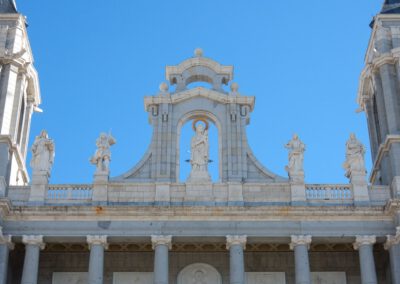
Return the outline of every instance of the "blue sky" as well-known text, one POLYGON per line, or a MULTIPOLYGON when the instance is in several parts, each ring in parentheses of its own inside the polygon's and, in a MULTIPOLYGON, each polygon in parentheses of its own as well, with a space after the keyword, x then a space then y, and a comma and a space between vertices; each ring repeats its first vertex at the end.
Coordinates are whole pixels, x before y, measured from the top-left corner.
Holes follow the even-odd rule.
POLYGON ((100 132, 111 130, 118 142, 112 149, 111 176, 120 175, 135 165, 146 151, 151 139, 151 129, 143 104, 143 96, 156 94, 160 83, 165 80, 165 65, 174 65, 193 55, 195 47, 203 47, 204 55, 227 65, 234 64, 234 81, 238 83, 242 94, 256 96, 256 104, 247 133, 250 146, 260 161, 273 172, 285 176, 284 167, 287 163, 287 152, 283 147, 296 131, 307 146, 305 157, 306 183, 347 183, 342 167, 345 143, 350 132, 355 132, 368 149, 366 157, 369 171, 371 166, 365 114, 355 114, 358 82, 370 33, 369 22, 381 7, 383 1, 348 0, 262 1, 209 0, 199 1, 177 0, 163 1, 49 0, 32 1, 22 0, 17 2, 20 12, 27 16, 29 24, 28 30, 41 83, 43 113, 33 115, 30 144, 41 129, 47 129, 56 144, 56 155, 51 183, 91 183, 94 169, 88 160, 95 150, 95 141, 100 132))

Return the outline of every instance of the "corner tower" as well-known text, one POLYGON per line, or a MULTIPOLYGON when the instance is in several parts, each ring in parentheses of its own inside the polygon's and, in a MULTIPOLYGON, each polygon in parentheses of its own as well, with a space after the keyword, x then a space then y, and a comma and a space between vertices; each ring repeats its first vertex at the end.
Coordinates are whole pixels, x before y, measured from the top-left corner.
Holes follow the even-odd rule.
POLYGON ((24 185, 28 183, 29 179, 25 164, 26 164, 27 148, 29 137, 30 123, 32 114, 40 103, 40 93, 37 73, 33 65, 33 58, 27 33, 25 17, 18 13, 14 0, 0 0, 0 196, 4 191, 7 185, 24 185))
POLYGON ((366 113, 368 124, 373 164, 370 176, 370 183, 375 184, 390 185, 393 198, 400 197, 400 59, 400 0, 386 0, 383 5, 381 12, 375 16, 371 24, 372 32, 367 52, 365 58, 365 67, 361 74, 358 98, 358 102, 362 108, 366 113))

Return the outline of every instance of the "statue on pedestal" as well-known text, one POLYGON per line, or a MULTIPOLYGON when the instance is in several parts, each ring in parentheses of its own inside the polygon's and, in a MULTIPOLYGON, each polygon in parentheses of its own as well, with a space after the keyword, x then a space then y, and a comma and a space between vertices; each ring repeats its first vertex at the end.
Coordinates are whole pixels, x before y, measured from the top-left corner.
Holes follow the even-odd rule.
POLYGON ((190 161, 192 168, 189 178, 189 181, 210 181, 210 176, 208 172, 209 152, 208 129, 208 124, 207 120, 201 118, 193 121, 193 130, 196 132, 191 141, 191 159, 190 161), (199 121, 204 122, 205 126, 199 123, 199 121))
POLYGON ((48 134, 46 130, 42 130, 39 136, 36 137, 31 149, 32 153, 32 159, 30 164, 32 168, 34 173, 41 172, 46 173, 49 177, 54 160, 55 152, 55 148, 54 141, 48 137, 48 134))
POLYGON ((303 163, 304 159, 305 145, 299 138, 297 134, 294 134, 292 140, 288 142, 285 146, 285 148, 289 150, 289 157, 288 155, 289 162, 288 166, 285 167, 285 169, 288 173, 290 180, 293 181, 304 182, 304 170, 303 163))
POLYGON ((114 139, 111 135, 112 134, 101 133, 99 138, 96 141, 97 150, 96 151, 93 157, 91 157, 90 162, 95 165, 96 165, 96 173, 104 173, 108 174, 109 172, 109 164, 111 160, 111 154, 110 147, 116 143, 115 137, 114 139))
POLYGON ((354 133, 351 133, 349 139, 346 143, 346 159, 344 163, 343 162, 343 167, 346 171, 345 176, 349 178, 353 175, 358 175, 365 176, 366 172, 364 156, 365 154, 365 148, 362 143, 358 141, 354 133))

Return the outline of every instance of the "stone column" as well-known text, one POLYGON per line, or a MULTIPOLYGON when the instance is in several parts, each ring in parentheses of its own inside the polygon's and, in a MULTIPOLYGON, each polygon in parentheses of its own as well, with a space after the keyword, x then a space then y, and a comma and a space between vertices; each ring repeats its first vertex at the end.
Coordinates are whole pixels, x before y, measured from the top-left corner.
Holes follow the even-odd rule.
POLYGON ((11 236, 4 236, 2 233, 2 229, 0 226, 0 284, 6 284, 7 282, 8 262, 9 255, 9 251, 13 249, 14 245, 11 240, 11 236))
POLYGON ((359 251, 360 264, 361 276, 361 284, 377 284, 376 268, 375 267, 373 251, 373 245, 376 241, 376 236, 356 236, 356 240, 353 245, 354 249, 359 251))
POLYGON ((169 284, 169 251, 172 247, 172 236, 168 235, 167 236, 159 235, 152 235, 151 238, 153 249, 155 250, 154 263, 154 284, 169 284))
POLYGON ((309 259, 308 250, 309 250, 312 238, 310 235, 301 235, 297 236, 292 234, 291 238, 290 249, 294 250, 295 260, 295 284, 311 284, 311 277, 309 259))
POLYGON ((392 280, 392 284, 400 284, 400 227, 397 227, 397 231, 395 236, 388 235, 387 240, 384 246, 385 249, 389 251, 390 257, 391 272, 392 280))
POLYGON ((247 236, 243 235, 237 236, 228 235, 226 238, 227 243, 226 244, 227 248, 230 252, 230 284, 244 284, 245 282, 244 254, 244 250, 246 246, 247 236))
POLYGON ((88 284, 103 284, 104 264, 104 250, 108 248, 107 240, 107 236, 89 235, 87 238, 87 242, 89 245, 90 252, 89 271, 89 279, 88 284))
POLYGON ((40 254, 40 250, 44 249, 45 245, 43 241, 43 235, 24 235, 22 241, 25 245, 25 256, 22 277, 21 284, 36 284, 38 279, 39 259, 40 254))

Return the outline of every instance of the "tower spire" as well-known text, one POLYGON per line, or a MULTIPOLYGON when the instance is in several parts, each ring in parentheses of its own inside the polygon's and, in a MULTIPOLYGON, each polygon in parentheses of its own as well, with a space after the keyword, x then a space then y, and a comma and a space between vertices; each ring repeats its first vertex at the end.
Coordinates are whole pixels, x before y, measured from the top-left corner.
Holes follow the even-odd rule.
POLYGON ((15 0, 0 0, 0 13, 18 13, 17 10, 16 4, 15 0))

